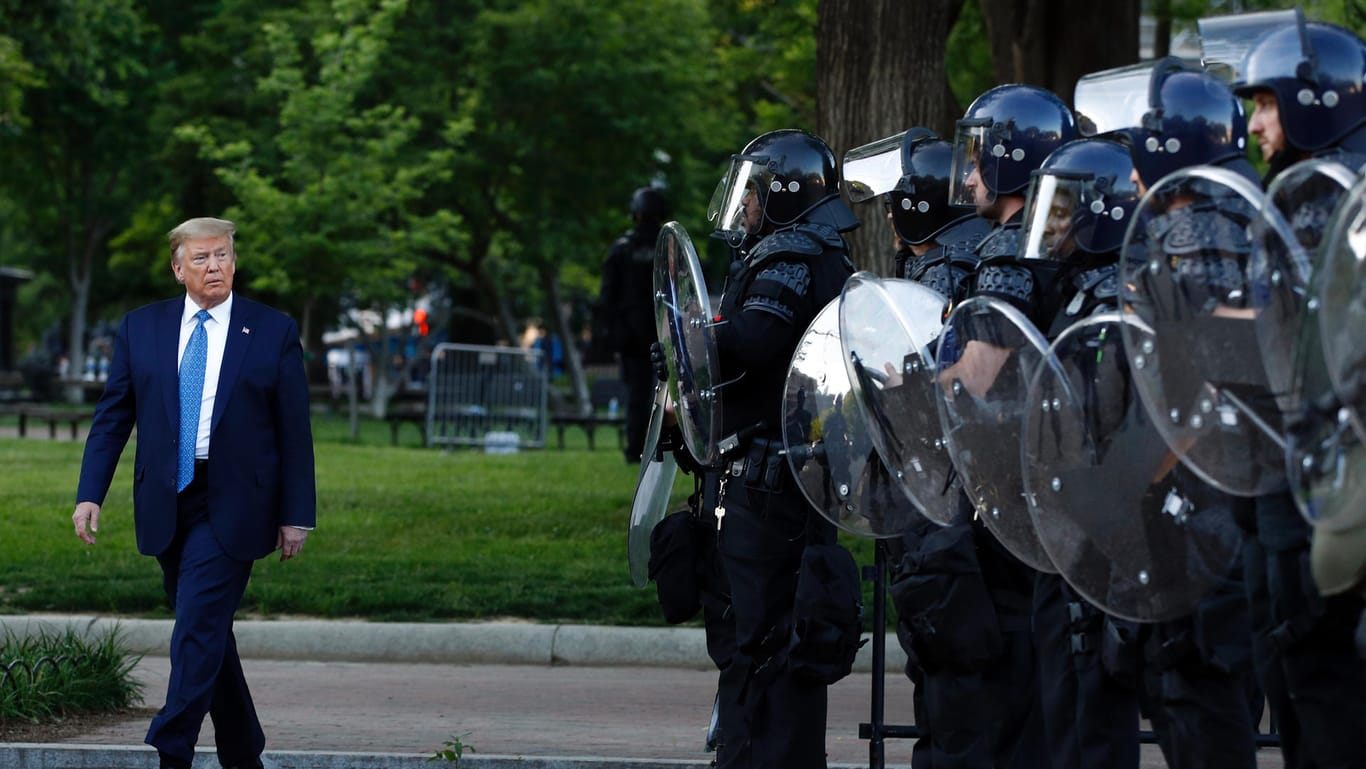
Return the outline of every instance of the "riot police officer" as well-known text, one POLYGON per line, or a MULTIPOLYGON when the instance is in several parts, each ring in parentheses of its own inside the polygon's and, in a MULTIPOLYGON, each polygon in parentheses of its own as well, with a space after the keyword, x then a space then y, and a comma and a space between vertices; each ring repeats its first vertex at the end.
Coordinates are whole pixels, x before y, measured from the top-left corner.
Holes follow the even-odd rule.
MULTIPOLYGON (((979 572, 962 573, 939 565, 975 561, 975 548, 970 527, 960 526, 946 532, 922 517, 888 545, 890 593, 898 613, 897 637, 908 658, 906 674, 913 684, 914 720, 921 734, 913 749, 912 766, 918 769, 949 765, 990 765, 991 720, 969 717, 973 693, 981 690, 973 639, 982 636, 973 629, 934 621, 949 603, 964 604, 969 612, 977 608, 960 596, 985 592, 979 572), (927 643, 922 629, 934 626, 937 643, 927 643)), ((976 262, 976 248, 992 225, 970 209, 950 205, 948 194, 954 145, 919 127, 853 149, 845 156, 845 182, 855 203, 876 197, 883 202, 896 251, 893 277, 915 280, 949 299, 957 295, 976 262)), ((953 485, 941 493, 959 494, 953 485)))
MULTIPOLYGON (((1246 767, 1254 764, 1255 723, 1261 711, 1261 693, 1252 680, 1249 606, 1244 593, 1243 567, 1239 565, 1199 602, 1194 615, 1140 628, 1143 700, 1170 766, 1187 767, 1246 767)), ((1173 171, 1199 165, 1222 167, 1255 182, 1257 174, 1245 156, 1247 125, 1241 103, 1223 82, 1172 57, 1152 63, 1146 83, 1136 83, 1138 112, 1103 120, 1109 136, 1122 137, 1130 148, 1135 181, 1143 192, 1173 171)), ((1250 502, 1223 494, 1178 469, 1186 497, 1244 518, 1250 502)), ((1201 216, 1219 217, 1220 211, 1206 211, 1201 216)))
POLYGON ((599 300, 607 315, 607 324, 612 345, 620 357, 621 378, 627 388, 625 457, 628 462, 640 462, 655 381, 649 356, 655 333, 653 289, 655 244, 661 227, 670 215, 670 205, 662 190, 652 186, 636 189, 630 200, 630 213, 634 223, 631 229, 613 243, 603 267, 599 300))
POLYGON ((1360 86, 1366 66, 1366 52, 1360 39, 1349 31, 1328 23, 1305 21, 1297 11, 1295 25, 1287 25, 1265 32, 1246 53, 1234 89, 1238 96, 1252 100, 1254 107, 1248 126, 1268 164, 1267 183, 1290 165, 1310 157, 1334 157, 1355 170, 1366 158, 1366 95, 1360 86))
MULTIPOLYGON (((1366 761, 1366 666, 1355 652, 1354 633, 1364 605, 1359 595, 1322 596, 1309 574, 1310 530, 1287 491, 1257 497, 1247 543, 1246 565, 1258 673, 1277 720, 1287 767, 1364 767, 1366 761)), ((1255 101, 1248 131, 1256 136, 1269 163, 1267 181, 1305 157, 1330 157, 1357 169, 1366 151, 1366 96, 1360 88, 1366 68, 1366 52, 1360 39, 1335 25, 1306 21, 1297 13, 1296 23, 1267 31, 1250 46, 1243 59, 1234 91, 1255 101)))
MULTIPOLYGON (((1033 598, 1033 628, 1038 662, 1044 731, 1048 739, 1053 769, 1081 769, 1098 766, 1132 769, 1138 765, 1138 701, 1130 674, 1134 667, 1121 657, 1134 652, 1116 647, 1104 653, 1116 635, 1113 621, 1085 599, 1057 573, 1036 573, 1033 598)), ((1059 147, 1046 158, 1031 180, 1021 236, 1022 256, 1053 261, 1059 264, 1060 301, 1055 317, 1042 327, 1050 341, 1072 325, 1097 313, 1115 309, 1118 292, 1118 252, 1139 197, 1128 152, 1117 142, 1080 138, 1059 147)))
POLYGON ((734 655, 721 663, 718 690, 717 766, 722 767, 825 767, 826 683, 820 672, 828 662, 821 651, 792 644, 794 605, 804 552, 809 546, 835 543, 835 527, 816 515, 801 493, 782 454, 783 391, 790 359, 806 327, 829 301, 836 298, 853 268, 841 233, 858 227, 858 221, 839 195, 838 171, 833 154, 822 139, 796 129, 761 134, 734 157, 709 210, 715 233, 734 249, 714 329, 723 402, 720 444, 721 466, 706 473, 703 513, 715 515, 717 551, 730 591, 730 624, 735 636, 734 655))
MULTIPOLYGON (((1021 310, 1036 326, 1046 326, 1053 317, 1059 283, 1057 263, 1023 256, 1020 237, 1026 189, 1032 174, 1054 150, 1076 137, 1072 113, 1054 94, 1034 86, 1014 84, 992 88, 973 101, 957 124, 949 202, 973 208, 977 215, 992 222, 992 229, 976 248, 977 264, 956 300, 979 295, 999 298, 1021 310)), ((1038 677, 1031 629, 1033 572, 987 531, 966 495, 961 496, 962 527, 970 527, 987 599, 969 613, 975 620, 999 631, 999 650, 980 668, 977 687, 964 687, 971 679, 960 677, 937 693, 948 703, 991 702, 991 734, 979 746, 971 766, 1047 766, 1048 758, 1042 735, 1038 677)), ((952 371, 965 381, 993 369, 974 360, 985 348, 970 344, 952 371)))

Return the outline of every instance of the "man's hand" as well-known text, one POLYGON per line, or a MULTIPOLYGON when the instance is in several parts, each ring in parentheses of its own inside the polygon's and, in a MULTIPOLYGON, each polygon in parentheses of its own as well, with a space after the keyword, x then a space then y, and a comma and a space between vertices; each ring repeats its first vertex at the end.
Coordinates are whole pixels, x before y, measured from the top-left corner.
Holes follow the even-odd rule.
POLYGON ((278 531, 276 548, 281 551, 281 562, 291 559, 299 554, 310 531, 291 526, 280 526, 278 531))
POLYGON ((959 360, 940 374, 939 379, 941 386, 950 389, 954 380, 960 380, 964 388, 974 397, 981 399, 994 384, 1001 369, 1010 357, 1012 350, 976 340, 967 343, 959 360))
POLYGON ((92 534, 98 531, 98 524, 101 505, 88 501, 78 503, 73 514, 72 519, 76 536, 89 545, 94 545, 96 541, 92 534))

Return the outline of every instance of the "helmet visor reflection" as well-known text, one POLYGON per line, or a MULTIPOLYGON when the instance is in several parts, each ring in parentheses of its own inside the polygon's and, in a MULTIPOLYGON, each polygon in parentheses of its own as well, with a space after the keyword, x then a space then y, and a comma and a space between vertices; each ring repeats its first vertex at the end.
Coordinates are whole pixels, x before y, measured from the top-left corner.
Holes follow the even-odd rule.
POLYGON ((1142 126, 1145 115, 1149 109, 1150 85, 1154 68, 1153 63, 1144 63, 1087 74, 1078 80, 1074 93, 1075 111, 1079 133, 1083 136, 1094 136, 1142 126))
POLYGON ((1068 259, 1089 235, 1089 225, 1093 225, 1097 213, 1090 210, 1093 205, 1103 214, 1105 204, 1091 177, 1064 176, 1035 172, 1031 179, 1026 202, 1020 257, 1059 260, 1068 259))
POLYGON ((956 206, 977 207, 977 196, 983 196, 987 203, 995 200, 995 164, 989 162, 984 168, 982 162, 989 124, 959 121, 955 133, 954 152, 950 169, 949 203, 956 206), (986 179, 986 175, 991 175, 991 180, 986 179))
POLYGON ((901 162, 902 145, 907 132, 903 132, 853 149, 845 154, 842 169, 842 173, 845 192, 851 202, 862 202, 891 191, 896 187, 903 173, 901 162))
POLYGON ((733 156, 729 170, 718 186, 709 207, 709 217, 713 223, 715 232, 727 235, 741 235, 755 231, 762 220, 762 190, 767 188, 770 175, 761 159, 742 156, 733 156))

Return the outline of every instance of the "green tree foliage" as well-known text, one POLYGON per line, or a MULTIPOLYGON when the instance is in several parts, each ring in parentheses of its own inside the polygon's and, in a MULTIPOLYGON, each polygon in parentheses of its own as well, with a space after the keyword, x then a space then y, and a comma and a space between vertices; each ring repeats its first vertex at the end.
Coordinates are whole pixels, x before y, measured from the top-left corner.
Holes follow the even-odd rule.
MULTIPOLYGON (((279 22, 266 22, 261 30, 273 67, 257 84, 257 91, 273 104, 272 131, 266 140, 221 135, 212 123, 187 124, 177 131, 177 137, 198 145, 203 156, 215 164, 215 173, 237 202, 227 211, 242 230, 243 269, 251 269, 251 287, 273 293, 309 320, 317 304, 339 295, 352 296, 359 306, 385 308, 402 297, 402 283, 425 248, 452 236, 457 221, 445 210, 420 215, 413 210, 430 185, 448 173, 450 150, 417 150, 412 146, 419 122, 401 107, 390 103, 364 104, 359 99, 389 41, 395 17, 404 11, 406 0, 337 0, 316 9, 321 16, 308 38, 301 39, 293 28, 279 22)), ((457 138, 459 131, 453 127, 447 136, 457 138)))
POLYGON ((103 272, 107 241, 137 203, 141 194, 139 161, 151 140, 145 118, 156 93, 151 73, 162 50, 134 0, 3 0, 0 4, 0 27, 19 47, 19 55, 31 66, 22 100, 22 122, 11 122, 0 136, 0 167, 7 169, 0 182, 10 215, 0 226, 15 232, 0 241, 22 241, 36 268, 60 277, 70 288, 71 319, 68 349, 74 363, 83 357, 87 311, 93 286, 103 272))
POLYGON ((41 84, 41 79, 35 68, 24 59, 18 43, 11 37, 0 35, 0 132, 22 120, 22 95, 25 88, 41 84))

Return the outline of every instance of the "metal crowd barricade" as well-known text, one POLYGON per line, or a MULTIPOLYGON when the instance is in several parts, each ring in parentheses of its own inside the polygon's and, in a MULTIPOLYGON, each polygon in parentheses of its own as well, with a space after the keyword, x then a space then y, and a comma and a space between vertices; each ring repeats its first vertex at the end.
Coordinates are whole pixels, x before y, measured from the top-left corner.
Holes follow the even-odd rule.
POLYGON ((445 343, 438 345, 432 351, 428 390, 427 425, 428 445, 506 447, 515 434, 516 445, 525 448, 544 448, 546 440, 548 377, 542 365, 542 351, 518 348, 445 343))

